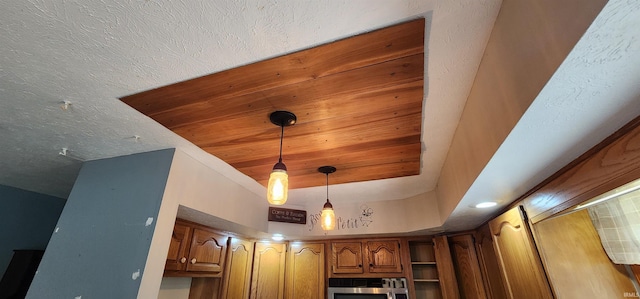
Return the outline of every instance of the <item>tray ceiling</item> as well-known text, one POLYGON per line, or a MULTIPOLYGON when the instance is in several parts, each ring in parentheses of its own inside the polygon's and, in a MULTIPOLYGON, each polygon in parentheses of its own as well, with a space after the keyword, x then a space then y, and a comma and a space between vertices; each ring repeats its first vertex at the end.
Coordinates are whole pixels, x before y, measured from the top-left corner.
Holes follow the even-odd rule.
POLYGON ((269 121, 269 114, 279 109, 294 112, 298 119, 297 124, 284 128, 283 162, 287 165, 291 189, 325 185, 325 177, 317 172, 318 166, 333 165, 339 170, 330 176, 333 184, 365 181, 416 175, 420 174, 422 107, 424 79, 424 52, 425 20, 421 18, 415 20, 301 51, 124 97, 122 101, 245 174, 266 186, 271 167, 278 161, 280 128, 269 121))

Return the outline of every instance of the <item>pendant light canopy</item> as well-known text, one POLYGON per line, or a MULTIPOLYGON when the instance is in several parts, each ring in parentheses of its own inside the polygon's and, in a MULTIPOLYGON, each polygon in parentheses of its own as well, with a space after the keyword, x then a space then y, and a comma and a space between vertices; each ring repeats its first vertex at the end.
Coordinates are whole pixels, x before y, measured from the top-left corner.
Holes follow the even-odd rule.
POLYGON ((272 123, 281 127, 280 146, 279 161, 274 166, 269 178, 267 190, 267 198, 269 203, 273 205, 282 205, 287 201, 288 193, 288 177, 286 165, 282 161, 282 147, 284 131, 284 127, 294 125, 297 120, 295 114, 287 111, 276 111, 270 114, 270 120, 272 123))
POLYGON ((329 184, 328 179, 329 174, 335 172, 336 168, 332 166, 323 166, 318 168, 318 171, 326 175, 327 199, 326 203, 324 204, 323 209, 321 215, 321 226, 323 230, 333 230, 335 227, 335 223, 336 223, 334 210, 332 205, 329 200, 328 191, 329 184))

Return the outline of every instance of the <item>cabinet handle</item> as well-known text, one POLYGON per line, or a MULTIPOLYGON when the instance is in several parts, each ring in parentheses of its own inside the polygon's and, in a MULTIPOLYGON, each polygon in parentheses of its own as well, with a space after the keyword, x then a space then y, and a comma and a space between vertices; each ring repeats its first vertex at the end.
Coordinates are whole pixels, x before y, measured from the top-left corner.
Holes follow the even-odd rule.
POLYGON ((375 266, 371 263, 368 265, 371 267, 375 266))
POLYGON ((358 267, 362 268, 362 264, 359 264, 358 267))
POLYGON ((195 264, 196 262, 196 258, 192 258, 194 259, 191 259, 190 263, 191 261, 191 264, 195 264))
POLYGON ((182 257, 180 260, 180 263, 184 264, 184 262, 185 264, 187 260, 186 257, 182 257))

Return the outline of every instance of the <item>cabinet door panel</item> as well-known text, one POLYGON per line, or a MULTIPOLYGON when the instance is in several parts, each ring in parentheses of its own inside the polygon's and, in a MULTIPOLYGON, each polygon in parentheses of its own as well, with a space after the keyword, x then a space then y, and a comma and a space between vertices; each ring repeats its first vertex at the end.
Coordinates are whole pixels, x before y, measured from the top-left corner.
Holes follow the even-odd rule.
POLYGON ((504 289, 504 285, 498 264, 496 255, 493 244, 493 240, 491 234, 488 224, 486 224, 476 231, 476 247, 483 277, 487 296, 491 299, 503 299, 507 298, 504 289))
POLYGON ((587 210, 578 211, 539 222, 534 225, 541 256, 546 266, 548 276, 557 298, 622 298, 621 294, 635 294, 634 286, 624 265, 612 263, 603 248, 600 238, 587 210))
POLYGON ((243 240, 237 238, 233 238, 230 242, 229 254, 225 276, 226 276, 223 294, 222 298, 245 299, 249 297, 249 290, 253 253, 253 243, 249 241, 243 240))
POLYGON ((450 248, 448 242, 448 238, 444 235, 433 237, 435 255, 441 293, 443 299, 456 299, 460 298, 457 281, 453 264, 450 248))
POLYGON ((250 298, 255 299, 283 299, 286 248, 285 244, 256 243, 254 257, 254 262, 251 285, 251 294, 250 298))
POLYGON ((470 235, 460 235, 449 238, 450 247, 453 257, 456 275, 459 285, 459 290, 461 294, 461 298, 472 299, 485 299, 487 298, 484 287, 479 263, 476 252, 474 238, 470 235))
POLYGON ((320 299, 325 298, 325 279, 324 270, 325 266, 324 249, 324 244, 320 243, 297 243, 291 245, 287 257, 287 261, 285 299, 320 299))
POLYGON ((400 256, 399 240, 391 240, 387 241, 367 241, 368 257, 368 272, 373 273, 402 273, 402 268, 400 256))
POLYGON ((333 259, 332 264, 333 266, 332 273, 363 273, 364 271, 363 265, 362 246, 362 242, 332 242, 332 255, 333 259))
POLYGON ((228 237, 209 231, 196 228, 193 230, 193 234, 187 267, 187 271, 222 272, 226 252, 225 248, 228 237))
POLYGON ((517 299, 522 298, 553 298, 546 276, 532 238, 520 208, 516 207, 490 221, 489 224, 503 280, 505 284, 505 290, 509 298, 517 299))
POLYGON ((172 235, 170 245, 165 266, 165 270, 184 270, 187 262, 187 248, 189 245, 189 241, 191 229, 190 227, 177 223, 176 222, 172 235))

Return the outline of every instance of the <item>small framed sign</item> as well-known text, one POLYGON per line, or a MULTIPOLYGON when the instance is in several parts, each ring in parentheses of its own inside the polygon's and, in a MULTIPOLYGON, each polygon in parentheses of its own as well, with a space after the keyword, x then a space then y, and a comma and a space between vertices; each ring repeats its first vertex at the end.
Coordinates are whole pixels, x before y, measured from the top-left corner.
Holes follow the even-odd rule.
POLYGON ((268 221, 282 222, 300 224, 306 224, 307 212, 303 210, 298 210, 282 208, 273 207, 269 207, 268 221))

